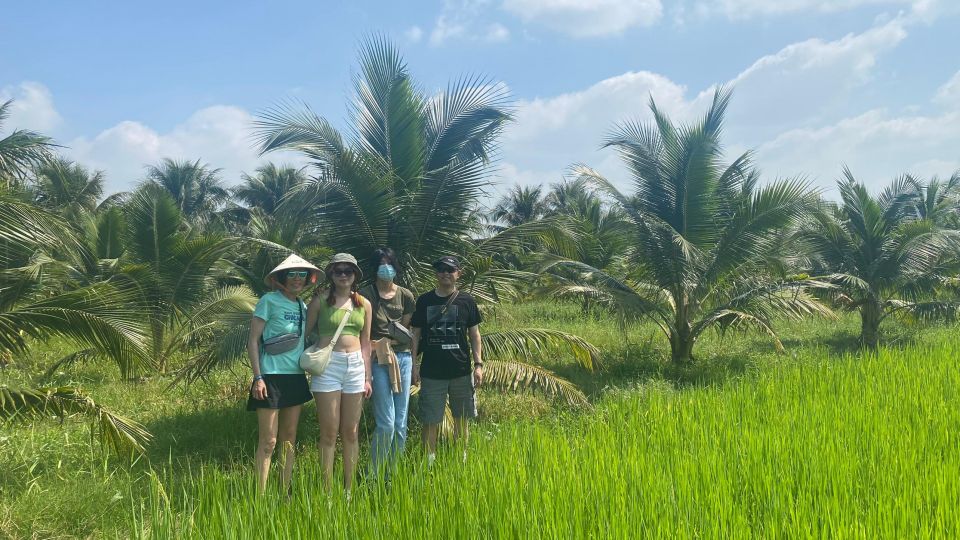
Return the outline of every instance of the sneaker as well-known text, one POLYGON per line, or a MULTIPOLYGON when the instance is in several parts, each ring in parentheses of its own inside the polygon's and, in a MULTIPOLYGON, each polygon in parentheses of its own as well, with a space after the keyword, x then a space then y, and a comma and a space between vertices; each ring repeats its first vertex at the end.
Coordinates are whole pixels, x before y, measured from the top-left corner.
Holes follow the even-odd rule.
POLYGON ((427 462, 428 468, 432 467, 434 463, 436 458, 436 454, 432 453, 431 453, 427 455, 427 462))

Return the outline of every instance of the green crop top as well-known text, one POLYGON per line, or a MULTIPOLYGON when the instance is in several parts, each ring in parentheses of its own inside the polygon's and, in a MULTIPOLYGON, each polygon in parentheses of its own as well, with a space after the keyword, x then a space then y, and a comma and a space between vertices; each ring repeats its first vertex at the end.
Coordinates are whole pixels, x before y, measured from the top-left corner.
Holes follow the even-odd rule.
MULTIPOLYGON (((318 317, 318 332, 320 336, 328 337, 332 337, 335 333, 342 319, 344 314, 348 310, 341 308, 335 309, 322 301, 318 317)), ((349 317, 343 329, 341 335, 355 336, 359 337, 365 321, 365 313, 363 307, 355 307, 349 317)))

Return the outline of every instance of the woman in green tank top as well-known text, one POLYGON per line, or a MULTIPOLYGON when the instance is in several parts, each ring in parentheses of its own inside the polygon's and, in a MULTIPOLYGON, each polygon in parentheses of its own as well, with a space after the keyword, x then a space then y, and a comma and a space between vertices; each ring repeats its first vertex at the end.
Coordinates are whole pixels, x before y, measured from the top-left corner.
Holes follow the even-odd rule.
POLYGON ((346 319, 342 330, 333 347, 333 352, 329 365, 322 374, 311 378, 310 388, 314 396, 320 430, 319 445, 321 453, 324 487, 330 490, 337 436, 342 437, 344 484, 346 492, 350 490, 359 453, 358 428, 361 415, 363 397, 371 397, 371 347, 370 334, 372 313, 370 303, 356 291, 362 274, 353 255, 341 253, 334 256, 326 268, 326 289, 314 297, 309 306, 307 320, 307 328, 316 328, 319 336, 318 346, 324 347, 330 343, 342 321, 346 319))

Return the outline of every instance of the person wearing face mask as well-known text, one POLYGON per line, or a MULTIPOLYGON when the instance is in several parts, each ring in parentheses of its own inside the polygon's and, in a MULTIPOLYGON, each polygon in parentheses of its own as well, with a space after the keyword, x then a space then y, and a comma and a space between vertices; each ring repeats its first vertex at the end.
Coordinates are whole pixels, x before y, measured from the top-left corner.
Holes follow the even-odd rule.
POLYGON ((370 340, 374 343, 373 373, 373 405, 376 424, 371 453, 373 472, 377 474, 392 465, 403 451, 407 438, 407 420, 412 370, 412 361, 409 338, 402 332, 410 326, 411 318, 415 308, 415 298, 411 291, 397 284, 397 260, 393 249, 386 247, 374 251, 369 262, 370 268, 376 271, 377 280, 362 290, 361 294, 371 302, 373 314, 370 340))

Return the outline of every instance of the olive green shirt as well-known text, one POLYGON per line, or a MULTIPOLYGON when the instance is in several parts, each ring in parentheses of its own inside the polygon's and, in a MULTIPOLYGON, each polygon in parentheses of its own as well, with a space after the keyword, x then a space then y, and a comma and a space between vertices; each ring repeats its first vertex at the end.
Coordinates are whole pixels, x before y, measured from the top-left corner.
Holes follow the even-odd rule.
MULTIPOLYGON (((386 300, 380 298, 375 282, 364 289, 359 293, 371 302, 372 314, 371 340, 375 341, 384 337, 389 337, 388 326, 389 320, 395 320, 402 323, 402 318, 413 313, 416 307, 415 298, 412 292, 398 284, 396 293, 392 299, 386 300)), ((409 345, 394 345, 393 350, 398 351, 409 351, 409 345)))

